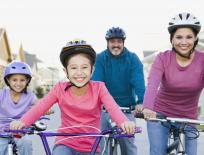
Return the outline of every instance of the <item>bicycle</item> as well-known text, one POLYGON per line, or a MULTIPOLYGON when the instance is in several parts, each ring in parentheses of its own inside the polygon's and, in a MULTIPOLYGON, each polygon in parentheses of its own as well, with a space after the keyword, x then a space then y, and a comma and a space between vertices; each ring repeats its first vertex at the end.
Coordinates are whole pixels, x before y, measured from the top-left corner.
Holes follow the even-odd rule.
MULTIPOLYGON (((10 133, 4 132, 8 129, 5 128, 5 129, 2 128, 0 132, 0 138, 4 138, 8 140, 8 144, 7 149, 8 155, 19 155, 18 149, 17 146, 15 139, 17 138, 18 139, 22 138, 22 135, 18 133, 12 133, 8 132, 10 133)), ((46 117, 42 117, 32 125, 31 128, 36 128, 41 131, 43 131, 48 127, 43 123, 40 121, 44 119, 48 120, 50 119, 46 117)), ((1 117, 0 120, 2 122, 6 123, 10 123, 10 122, 18 119, 20 118, 5 118, 1 117)))
MULTIPOLYGON (((162 123, 165 127, 170 128, 168 144, 167 151, 167 155, 186 155, 185 144, 184 146, 186 136, 185 135, 186 131, 190 132, 195 136, 189 137, 186 138, 192 139, 196 139, 199 137, 199 133, 204 131, 204 130, 200 130, 195 127, 195 125, 204 125, 204 121, 200 120, 191 119, 185 118, 178 118, 168 117, 161 115, 157 115, 156 118, 151 118, 147 120, 152 121, 158 121, 162 123), (179 128, 178 126, 175 126, 175 124, 179 124, 179 128), (169 125, 164 125, 164 123, 166 123, 169 125), (192 130, 189 130, 189 126, 190 128, 192 130), (187 128, 188 126, 188 130, 187 128)), ((142 113, 138 113, 134 116, 137 118, 143 118, 144 120, 144 116, 142 113)))
MULTIPOLYGON (((105 141, 104 148, 102 148, 102 154, 104 153, 106 148, 108 148, 107 151, 108 149, 108 154, 113 155, 117 155, 121 154, 121 150, 119 141, 120 137, 118 138, 110 137, 106 140, 103 141, 105 141)), ((131 114, 134 109, 135 109, 134 106, 130 106, 132 107, 120 107, 120 110, 125 113, 131 114)), ((108 121, 111 127, 111 128, 115 128, 116 127, 116 123, 112 121, 113 120, 109 117, 108 121)), ((103 108, 103 112, 107 113, 105 112, 107 112, 105 108, 103 108)))
MULTIPOLYGON (((17 130, 12 130, 8 129, 4 130, 4 132, 9 133, 13 133, 30 134, 28 135, 34 134, 40 136, 46 155, 51 155, 51 151, 49 147, 48 140, 47 142, 47 137, 59 136, 74 137, 96 137, 96 139, 92 147, 90 155, 94 155, 96 152, 99 144, 102 137, 108 137, 110 136, 115 138, 122 137, 128 137, 130 138, 135 136, 133 135, 123 134, 121 128, 113 128, 105 130, 104 130, 100 133, 63 133, 49 132, 43 131, 38 127, 35 126, 27 129, 17 130)), ((139 133, 142 131, 141 128, 137 127, 135 130, 135 133, 139 133)), ((10 154, 13 155, 15 154, 10 154)))

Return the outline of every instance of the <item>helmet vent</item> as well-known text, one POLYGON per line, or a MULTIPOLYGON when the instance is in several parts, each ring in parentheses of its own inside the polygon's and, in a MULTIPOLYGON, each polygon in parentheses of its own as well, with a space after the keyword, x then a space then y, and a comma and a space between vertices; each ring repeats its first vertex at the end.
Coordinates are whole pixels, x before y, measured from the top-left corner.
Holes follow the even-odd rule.
POLYGON ((4 73, 4 79, 10 75, 15 74, 22 74, 28 76, 30 80, 32 77, 32 73, 30 68, 29 65, 23 62, 14 61, 6 67, 4 73))
POLYGON ((173 25, 174 24, 170 22, 169 25, 173 25))
POLYGON ((94 65, 96 56, 96 54, 94 50, 91 46, 92 45, 87 44, 85 40, 78 39, 76 40, 77 39, 70 41, 66 44, 66 46, 62 48, 60 55, 60 60, 63 66, 66 67, 67 67, 67 62, 66 62, 70 56, 74 54, 78 54, 82 53, 87 54, 90 56, 92 63, 93 61, 92 65, 94 65))
POLYGON ((186 19, 188 19, 190 15, 189 12, 186 17, 186 19))
POLYGON ((179 14, 180 19, 182 20, 182 16, 183 15, 179 14))
POLYGON ((168 29, 169 33, 172 33, 176 28, 187 27, 191 28, 197 32, 198 33, 200 31, 201 27, 200 21, 193 15, 189 13, 187 13, 183 12, 185 13, 180 13, 174 17, 173 17, 169 23, 168 29))

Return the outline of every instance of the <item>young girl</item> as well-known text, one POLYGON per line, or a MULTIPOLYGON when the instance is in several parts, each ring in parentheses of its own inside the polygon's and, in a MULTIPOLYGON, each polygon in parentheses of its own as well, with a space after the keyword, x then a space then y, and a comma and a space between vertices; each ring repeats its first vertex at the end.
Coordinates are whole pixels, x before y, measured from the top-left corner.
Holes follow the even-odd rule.
MULTIPOLYGON (((68 42, 66 47, 63 48, 60 55, 60 59, 62 64, 64 68, 65 73, 70 82, 60 82, 54 86, 54 88, 49 92, 47 96, 40 100, 38 104, 22 117, 20 121, 15 121, 10 124, 11 129, 20 129, 23 127, 28 127, 34 122, 50 108, 53 104, 58 103, 61 111, 61 124, 60 128, 57 132, 78 133, 86 133, 97 132, 95 128, 100 128, 100 123, 102 104, 104 104, 111 117, 117 124, 120 128, 121 127, 127 134, 134 133, 135 124, 129 121, 123 113, 122 113, 112 97, 109 93, 105 86, 104 82, 98 82, 90 81, 91 76, 93 68, 95 61, 96 54, 93 48, 84 41, 82 40, 68 42), (77 128, 65 128, 68 127, 72 127, 73 126, 82 126, 77 128)), ((89 137, 82 138, 76 137, 78 138, 56 137, 56 143, 53 150, 54 155, 64 154, 68 155, 72 155, 76 154, 85 155, 90 153, 94 138, 87 138, 89 137)))
MULTIPOLYGON (((31 92, 27 90, 27 86, 28 86, 30 82, 32 77, 30 67, 26 64, 22 62, 13 62, 7 66, 4 73, 4 80, 7 85, 10 88, 5 88, 1 90, 0 91, 0 118, 19 118, 27 111, 31 108, 31 107, 37 100, 36 96, 31 92)), ((32 155, 32 145, 31 141, 27 136, 23 136, 22 138, 16 140, 17 145, 19 153, 22 155, 32 155)), ((7 153, 8 139, 2 138, 0 138, 0 154, 2 155, 6 155, 7 153)), ((9 128, 10 121, 9 120, 7 121, 0 121, 0 128, 1 132, 4 128, 9 128)))

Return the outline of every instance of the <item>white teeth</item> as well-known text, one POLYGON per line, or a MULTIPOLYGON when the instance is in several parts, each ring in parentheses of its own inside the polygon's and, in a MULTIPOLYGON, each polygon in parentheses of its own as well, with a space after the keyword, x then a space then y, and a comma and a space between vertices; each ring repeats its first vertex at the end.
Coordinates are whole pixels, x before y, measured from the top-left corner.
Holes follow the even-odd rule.
POLYGON ((85 79, 83 78, 76 78, 76 81, 79 82, 83 81, 85 79))

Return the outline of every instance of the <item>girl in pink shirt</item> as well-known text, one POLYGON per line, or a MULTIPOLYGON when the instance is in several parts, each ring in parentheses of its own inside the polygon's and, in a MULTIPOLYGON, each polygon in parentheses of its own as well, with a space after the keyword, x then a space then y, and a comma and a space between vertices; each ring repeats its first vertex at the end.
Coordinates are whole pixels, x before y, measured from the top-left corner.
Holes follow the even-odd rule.
MULTIPOLYGON (((68 43, 62 50, 60 55, 60 59, 62 64, 64 68, 65 73, 70 82, 60 82, 56 84, 48 94, 48 95, 39 101, 39 103, 23 116, 20 121, 15 121, 10 124, 11 129, 20 129, 23 127, 28 127, 47 111, 53 104, 58 103, 61 111, 61 124, 60 128, 57 132, 76 133, 88 133, 95 132, 100 128, 101 108, 103 103, 112 118, 117 124, 120 128, 121 127, 127 134, 134 133, 135 124, 127 119, 125 115, 122 113, 112 97, 106 88, 104 83, 91 81, 90 80, 91 75, 95 61, 96 54, 93 48, 84 41, 82 40, 76 40, 68 43), (69 128, 73 126, 82 126, 77 128, 69 128)), ((85 155, 90 153, 93 143, 95 139, 93 138, 85 137, 81 138, 77 137, 78 138, 56 137, 56 143, 53 150, 53 155, 65 154, 73 155, 77 153, 85 155)))
MULTIPOLYGON (((199 97, 204 85, 204 53, 194 50, 198 42, 198 38, 197 36, 201 28, 200 23, 196 17, 189 13, 180 13, 172 19, 169 23, 168 29, 170 34, 170 40, 172 45, 172 49, 159 54, 155 60, 152 66, 149 76, 148 81, 148 85, 145 94, 143 105, 143 112, 146 119, 153 117, 156 117, 156 112, 161 114, 169 117, 186 118, 196 119, 197 115, 198 103, 199 97)), ((163 155, 167 154, 167 144, 169 132, 168 123, 166 126, 161 124, 160 122, 154 122, 148 121, 147 124, 148 134, 150 145, 150 155, 163 155)), ((186 154, 191 155, 197 155, 197 143, 196 139, 192 139, 186 138, 185 143, 186 154)), ((186 137, 192 137, 194 133, 193 132, 192 127, 188 126, 185 132, 186 137)))

